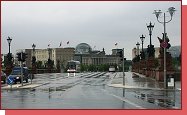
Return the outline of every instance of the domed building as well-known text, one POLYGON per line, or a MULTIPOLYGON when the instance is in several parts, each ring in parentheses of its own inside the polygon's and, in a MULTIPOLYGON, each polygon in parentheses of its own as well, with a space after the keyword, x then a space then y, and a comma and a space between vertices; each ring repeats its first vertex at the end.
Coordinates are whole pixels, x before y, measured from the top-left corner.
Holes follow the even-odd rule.
POLYGON ((74 58, 75 61, 79 61, 81 64, 86 65, 96 65, 107 64, 112 65, 121 63, 120 62, 120 57, 118 56, 115 55, 117 54, 107 55, 105 54, 105 50, 103 47, 102 51, 98 50, 92 50, 91 46, 89 44, 85 43, 81 43, 77 45, 75 49, 75 53, 74 58))
POLYGON ((90 54, 90 53, 92 50, 91 46, 86 43, 81 43, 77 45, 75 49, 75 54, 90 54))

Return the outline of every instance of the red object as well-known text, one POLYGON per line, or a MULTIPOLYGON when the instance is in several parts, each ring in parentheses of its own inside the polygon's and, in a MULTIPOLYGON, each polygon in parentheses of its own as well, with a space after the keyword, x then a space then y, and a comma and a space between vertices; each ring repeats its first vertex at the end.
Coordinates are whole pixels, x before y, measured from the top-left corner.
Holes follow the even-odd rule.
POLYGON ((166 42, 162 42, 161 45, 161 47, 166 48, 168 45, 168 43, 166 42))

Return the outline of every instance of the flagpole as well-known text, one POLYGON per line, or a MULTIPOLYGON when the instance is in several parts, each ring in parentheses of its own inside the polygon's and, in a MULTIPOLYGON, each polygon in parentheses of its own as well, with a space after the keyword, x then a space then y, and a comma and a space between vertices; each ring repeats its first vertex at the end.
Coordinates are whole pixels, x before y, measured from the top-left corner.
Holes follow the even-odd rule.
POLYGON ((61 41, 59 47, 61 47, 62 43, 61 41))
POLYGON ((69 48, 69 40, 67 43, 67 44, 69 48))

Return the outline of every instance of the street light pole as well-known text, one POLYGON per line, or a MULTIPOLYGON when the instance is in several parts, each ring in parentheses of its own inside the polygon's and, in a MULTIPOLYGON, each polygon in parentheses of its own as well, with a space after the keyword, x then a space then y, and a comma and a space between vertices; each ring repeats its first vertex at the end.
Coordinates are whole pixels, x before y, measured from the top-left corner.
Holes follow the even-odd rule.
POLYGON ((7 42, 8 40, 9 51, 7 55, 7 60, 6 69, 6 73, 8 76, 11 72, 12 66, 13 68, 12 58, 12 54, 10 52, 10 46, 12 39, 8 36, 7 42))
POLYGON ((49 57, 48 62, 48 72, 51 73, 51 69, 52 67, 51 68, 52 64, 51 66, 52 62, 51 57, 50 58, 51 52, 51 48, 48 48, 49 57))
POLYGON ((7 39, 9 47, 9 55, 10 53, 10 45, 12 40, 8 35, 8 39, 7 39))
MULTIPOLYGON (((166 47, 164 47, 164 88, 166 89, 167 88, 166 77, 167 73, 166 72, 166 47)), ((164 14, 164 42, 166 42, 166 27, 165 16, 165 12, 164 14)))
MULTIPOLYGON (((164 28, 164 36, 163 39, 165 44, 166 42, 166 23, 169 23, 172 19, 174 12, 176 11, 174 7, 170 7, 169 9, 168 7, 168 11, 170 15, 170 20, 168 21, 166 21, 166 16, 164 12, 164 20, 162 23, 159 19, 159 18, 162 12, 160 11, 162 10, 154 10, 154 13, 152 14, 155 14, 157 18, 157 21, 162 24, 163 24, 164 28)), ((166 77, 167 73, 166 72, 166 50, 167 50, 165 46, 164 48, 164 88, 166 89, 167 88, 166 77)))
POLYGON ((140 63, 139 60, 140 62, 139 51, 139 47, 140 45, 138 41, 136 45, 137 47, 137 59, 138 63, 137 61, 138 65, 138 74, 139 72, 140 67, 140 63))
POLYGON ((33 50, 32 63, 32 72, 31 79, 31 83, 32 85, 32 80, 34 77, 34 75, 36 67, 36 63, 35 50, 36 44, 35 46, 34 42, 32 46, 33 50))
POLYGON ((32 47, 33 49, 33 56, 35 56, 35 49, 36 45, 33 43, 32 47))
POLYGON ((152 45, 151 38, 152 33, 154 26, 155 25, 152 25, 151 21, 149 25, 147 25, 147 27, 149 32, 150 38, 150 47, 152 45))
POLYGON ((142 50, 140 56, 141 56, 141 60, 144 60, 145 58, 144 50, 143 49, 143 45, 145 37, 142 33, 142 36, 140 36, 140 39, 142 43, 142 50))
MULTIPOLYGON (((124 48, 121 50, 123 50, 122 53, 123 63, 122 61, 123 69, 123 86, 125 86, 125 79, 124 66, 124 48)), ((123 88, 123 97, 125 97, 125 88, 123 88)))
POLYGON ((50 50, 52 49, 48 48, 48 49, 49 61, 50 59, 50 52, 51 54, 50 50))
POLYGON ((142 37, 141 35, 140 38, 142 42, 142 53, 143 51, 143 45, 145 37, 142 33, 142 37))

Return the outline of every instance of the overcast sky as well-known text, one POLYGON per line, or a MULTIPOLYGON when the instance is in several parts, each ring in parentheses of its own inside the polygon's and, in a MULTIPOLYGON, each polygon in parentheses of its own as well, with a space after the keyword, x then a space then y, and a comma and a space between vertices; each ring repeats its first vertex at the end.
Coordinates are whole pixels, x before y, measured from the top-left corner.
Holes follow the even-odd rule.
MULTIPOLYGON (((169 7, 175 7, 177 11, 173 17, 173 20, 166 25, 166 31, 170 40, 172 46, 181 45, 181 1, 175 2, 148 2, 144 1, 140 2, 136 1, 111 1, 105 2, 87 1, 89 2, 81 1, 76 2, 52 1, 43 1, 38 2, 34 1, 26 2, 15 2, 11 1, 5 2, 4 0, 1 4, 1 27, 2 31, 1 35, 2 53, 8 53, 8 44, 6 39, 9 35, 13 39, 11 45, 11 52, 15 53, 16 49, 25 49, 32 48, 32 43, 36 44, 36 48, 47 48, 49 43, 51 48, 58 48, 62 41, 62 47, 75 47, 80 43, 88 43, 93 49, 95 45, 95 50, 102 50, 104 47, 107 54, 111 54, 111 50, 114 48, 125 48, 125 56, 128 60, 132 58, 132 50, 136 45, 137 42, 140 42, 140 35, 146 35, 144 46, 145 47, 150 44, 149 35, 146 25, 151 21, 156 24, 153 30, 152 41, 156 48, 160 45, 157 36, 162 37, 163 29, 163 25, 157 22, 156 18, 154 14, 152 14, 155 9, 159 9, 166 12, 169 7), (114 43, 118 43, 117 47, 114 43), (67 45, 68 40, 69 44, 67 45)), ((167 21, 170 17, 167 11, 167 21)), ((163 22, 163 16, 159 19, 163 22)))

